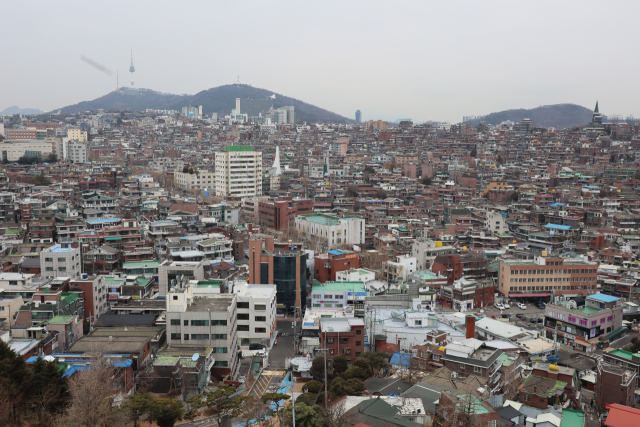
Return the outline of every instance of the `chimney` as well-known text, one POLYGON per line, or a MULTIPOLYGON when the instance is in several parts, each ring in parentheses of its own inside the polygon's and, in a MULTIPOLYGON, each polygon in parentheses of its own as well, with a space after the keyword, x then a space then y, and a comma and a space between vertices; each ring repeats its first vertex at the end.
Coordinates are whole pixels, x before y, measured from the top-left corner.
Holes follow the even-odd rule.
POLYGON ((467 315, 465 319, 466 333, 466 338, 474 338, 475 336, 475 317, 472 315, 467 315))

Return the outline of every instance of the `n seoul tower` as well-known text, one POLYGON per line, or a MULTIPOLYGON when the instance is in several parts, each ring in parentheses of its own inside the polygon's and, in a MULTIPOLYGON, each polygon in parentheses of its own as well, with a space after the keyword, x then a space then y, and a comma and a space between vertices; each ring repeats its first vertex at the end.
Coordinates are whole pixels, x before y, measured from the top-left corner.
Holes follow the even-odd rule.
POLYGON ((134 71, 135 73, 135 68, 133 64, 132 53, 132 49, 131 51, 131 64, 129 70, 131 74, 131 77, 132 81, 131 82, 131 86, 134 86, 133 75, 134 71))

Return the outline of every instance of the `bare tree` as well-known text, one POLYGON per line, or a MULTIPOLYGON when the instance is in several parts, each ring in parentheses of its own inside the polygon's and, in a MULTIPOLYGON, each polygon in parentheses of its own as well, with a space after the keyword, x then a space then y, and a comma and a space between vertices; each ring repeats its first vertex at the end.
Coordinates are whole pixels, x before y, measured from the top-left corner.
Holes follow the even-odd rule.
POLYGON ((251 396, 244 402, 241 416, 243 420, 240 425, 244 427, 258 426, 259 427, 267 425, 269 417, 271 411, 269 405, 251 396))
POLYGON ((328 406, 321 409, 322 425, 324 427, 342 427, 356 424, 355 420, 353 415, 347 415, 346 405, 345 407, 346 397, 345 397, 328 406))
POLYGON ((114 367, 104 359, 95 359, 89 369, 75 373, 70 380, 71 405, 65 416, 59 418, 57 424, 61 426, 72 426, 93 427, 99 425, 103 427, 113 427, 124 426, 126 422, 126 415, 115 406, 115 398, 113 384, 114 367))

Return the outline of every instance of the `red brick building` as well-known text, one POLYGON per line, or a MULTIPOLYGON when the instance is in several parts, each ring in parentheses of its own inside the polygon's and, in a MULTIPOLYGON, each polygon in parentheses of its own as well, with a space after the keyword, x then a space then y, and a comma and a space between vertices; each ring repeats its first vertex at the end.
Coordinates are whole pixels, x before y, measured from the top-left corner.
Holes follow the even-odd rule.
POLYGON ((293 225, 295 216, 302 214, 308 214, 312 213, 312 199, 307 199, 293 198, 290 196, 280 196, 274 200, 262 201, 258 201, 258 207, 261 224, 279 231, 293 225))
POLYGON ((329 357, 333 357, 339 354, 343 354, 349 360, 353 362, 359 356, 364 353, 364 346, 365 332, 364 319, 358 318, 320 318, 320 340, 321 348, 329 349, 329 357))
POLYGON ((596 400, 601 412, 605 411, 608 405, 613 404, 620 404, 626 406, 632 406, 634 399, 634 395, 637 372, 634 370, 628 370, 621 367, 611 366, 605 366, 599 363, 596 369, 596 383, 595 390, 596 400))
POLYGON ((314 278, 322 283, 329 281, 336 281, 336 272, 344 271, 361 267, 360 260, 355 253, 332 250, 325 254, 315 254, 315 274, 314 278))

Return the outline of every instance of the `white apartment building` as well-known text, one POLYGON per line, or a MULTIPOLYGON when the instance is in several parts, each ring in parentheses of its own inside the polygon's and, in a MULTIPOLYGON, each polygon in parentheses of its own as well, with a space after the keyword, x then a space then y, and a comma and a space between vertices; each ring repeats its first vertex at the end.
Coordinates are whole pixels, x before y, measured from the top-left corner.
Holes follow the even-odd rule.
POLYGON ((167 343, 173 347, 209 346, 213 348, 213 356, 215 360, 212 366, 211 374, 220 379, 229 373, 234 380, 237 376, 239 367, 238 358, 237 317, 237 296, 233 294, 213 294, 194 297, 191 285, 186 286, 173 288, 167 296, 167 310, 166 314, 167 336, 167 343))
POLYGON ((357 245, 364 244, 365 238, 365 220, 361 218, 340 218, 328 215, 320 214, 310 214, 306 215, 300 215, 295 218, 294 223, 296 229, 305 234, 310 236, 314 236, 326 239, 329 248, 342 244, 351 245, 357 245))
POLYGON ((492 232, 497 235, 509 231, 509 229, 506 220, 507 217, 498 211, 486 211, 486 218, 484 222, 484 226, 492 232))
POLYGON ((273 341, 276 337, 275 332, 277 320, 276 317, 276 285, 266 285, 248 284, 245 282, 235 282, 233 291, 238 297, 237 303, 238 321, 238 340, 240 346, 248 348, 250 344, 258 343, 270 347, 273 341))
POLYGON ((242 198, 262 195, 262 153, 254 151, 251 146, 244 146, 234 145, 226 147, 226 151, 215 153, 215 185, 216 195, 220 197, 233 197, 242 198))
POLYGON ((87 145, 85 142, 81 142, 72 140, 66 144, 66 150, 64 150, 64 159, 72 160, 75 163, 82 163, 87 162, 87 145))
POLYGON ((0 144, 0 149, 2 156, 2 160, 6 160, 10 162, 17 162, 20 157, 39 157, 43 158, 54 152, 52 141, 30 140, 6 140, 0 144))
POLYGON ((203 170, 196 170, 193 174, 180 172, 174 172, 174 182, 177 187, 183 190, 189 191, 194 190, 198 191, 207 189, 212 190, 216 185, 216 175, 214 172, 203 170))
POLYGON ((73 248, 67 243, 53 245, 41 251, 40 256, 40 260, 41 276, 46 278, 69 277, 73 280, 80 278, 82 271, 82 262, 80 252, 80 248, 73 248))
POLYGON ((67 130, 67 136, 69 140, 75 140, 79 142, 86 142, 87 140, 87 132, 77 128, 71 128, 67 130))
POLYGON ((168 171, 182 171, 185 164, 183 160, 172 158, 166 157, 155 159, 149 163, 149 168, 159 173, 165 173, 168 171))

